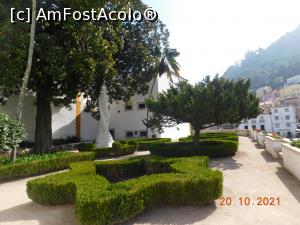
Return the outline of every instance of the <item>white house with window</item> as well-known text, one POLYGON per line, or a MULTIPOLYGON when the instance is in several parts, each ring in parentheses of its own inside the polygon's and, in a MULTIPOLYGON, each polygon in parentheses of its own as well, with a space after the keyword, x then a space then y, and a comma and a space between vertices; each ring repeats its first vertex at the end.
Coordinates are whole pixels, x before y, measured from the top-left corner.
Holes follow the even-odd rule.
POLYGON ((271 109, 271 113, 273 125, 273 128, 274 132, 279 133, 284 136, 286 136, 290 137, 295 135, 297 122, 295 109, 291 106, 282 106, 280 107, 275 107, 271 109))
MULTIPOLYGON (((119 140, 123 139, 130 138, 146 137, 146 133, 147 135, 145 124, 144 126, 143 121, 147 116, 147 109, 145 104, 145 100, 149 95, 144 96, 140 95, 136 95, 138 96, 133 96, 129 102, 125 103, 121 101, 113 102, 110 107, 111 118, 109 127, 112 135, 115 140, 119 140)), ((158 133, 157 131, 153 131, 149 130, 148 137, 157 137, 177 139, 183 137, 190 135, 191 131, 189 123, 185 123, 171 128, 165 128, 163 133, 158 133)), ((155 84, 153 92, 153 96, 157 96, 157 94, 162 92, 166 90, 170 87, 169 81, 166 76, 163 76, 158 78, 155 84)), ((97 124, 94 122, 88 121, 88 123, 93 125, 89 127, 88 135, 84 135, 83 139, 95 139, 98 130, 97 124)), ((95 120, 91 117, 89 117, 84 120, 95 120)), ((174 82, 178 82, 177 78, 173 77, 174 82)), ((152 83, 148 84, 151 88, 152 83)), ((81 123, 85 123, 84 121, 81 123)))
POLYGON ((270 113, 267 113, 261 114, 256 118, 255 118, 248 120, 243 121, 239 126, 240 129, 252 129, 257 130, 255 129, 264 130, 270 133, 277 133, 283 136, 288 137, 294 137, 296 133, 296 128, 297 122, 296 115, 294 107, 290 106, 281 106, 277 107, 272 107, 270 113))
MULTIPOLYGON (((84 112, 85 101, 82 97, 78 97, 75 104, 71 105, 71 109, 52 107, 52 131, 54 139, 71 137, 75 136, 79 137, 83 140, 91 141, 95 140, 98 132, 98 121, 93 118, 90 113, 84 112)), ((113 102, 110 106, 110 115, 111 115, 109 128, 114 139, 117 140, 129 138, 146 137, 146 128, 142 121, 146 118, 147 112, 145 100, 149 95, 144 96, 139 95, 131 98, 131 100, 127 105, 123 102, 113 102)), ((36 109, 35 104, 35 94, 33 92, 25 98, 24 109, 22 121, 24 124, 28 134, 27 141, 34 141, 36 109)), ((174 139, 190 135, 190 125, 187 123, 171 128, 166 128, 161 134, 156 131, 149 130, 148 137, 168 137, 174 139)), ((159 78, 158 78, 154 86, 153 97, 170 87, 169 82, 165 75, 159 78)), ((8 101, 6 105, 0 107, 0 112, 3 112, 11 116, 15 116, 18 98, 16 97, 8 101)), ((179 80, 174 77, 175 82, 179 80)), ((151 87, 152 83, 150 82, 149 86, 151 87)))
POLYGON ((255 118, 243 121, 242 124, 240 124, 239 128, 242 129, 251 129, 256 130, 256 129, 268 131, 266 132, 272 132, 272 128, 271 117, 270 113, 264 113, 262 114, 261 114, 255 118))

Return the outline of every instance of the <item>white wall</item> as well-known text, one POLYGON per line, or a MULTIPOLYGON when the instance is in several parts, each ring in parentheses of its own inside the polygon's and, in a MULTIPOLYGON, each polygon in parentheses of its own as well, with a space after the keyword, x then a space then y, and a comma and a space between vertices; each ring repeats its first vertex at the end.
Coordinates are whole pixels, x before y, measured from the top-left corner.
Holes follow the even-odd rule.
MULTIPOLYGON (((140 131, 146 131, 146 128, 142 121, 146 118, 147 113, 147 109, 139 110, 137 104, 145 102, 145 96, 138 95, 131 98, 131 101, 133 105, 133 109, 130 111, 125 111, 125 102, 115 102, 110 105, 111 116, 110 129, 114 130, 115 140, 126 139, 126 131, 134 131, 134 137, 140 137, 140 131)), ((64 107, 59 108, 52 106, 52 126, 53 138, 65 138, 69 136, 76 136, 76 105, 72 104, 70 110, 64 107)), ((93 118, 90 113, 84 112, 85 100, 81 98, 81 139, 83 140, 92 141, 96 139, 98 128, 98 121, 93 118)), ((28 141, 34 141, 36 109, 34 96, 30 96, 25 98, 23 118, 22 120, 28 133, 28 141)), ((169 137, 175 139, 190 135, 190 129, 189 124, 181 124, 172 128, 165 128, 164 132, 160 134, 156 131, 149 130, 149 137, 155 136, 158 137, 169 137)), ((17 97, 8 101, 5 106, 0 106, 0 112, 4 112, 11 116, 15 116, 18 98, 17 97)), ((157 93, 161 92, 169 88, 169 82, 165 75, 159 78, 158 78, 153 91, 153 96, 157 96, 157 93)), ((149 82, 150 89, 153 82, 149 82)), ((175 77, 174 79, 175 83, 177 80, 175 77)))
POLYGON ((297 125, 295 109, 293 107, 289 106, 285 107, 275 107, 271 109, 272 115, 273 128, 274 132, 278 132, 282 135, 286 136, 288 132, 291 132, 294 136, 296 129, 296 125, 297 125), (285 117, 288 116, 289 118, 285 117))
POLYGON ((285 107, 275 107, 271 108, 271 114, 261 114, 256 118, 250 119, 241 123, 239 126, 239 129, 245 129, 245 126, 248 126, 248 129, 252 129, 252 125, 256 127, 256 129, 261 129, 261 125, 265 125, 265 129, 266 131, 271 133, 276 132, 280 133, 280 135, 285 136, 287 136, 290 131, 292 135, 294 138, 296 131, 296 127, 297 123, 295 109, 291 106, 287 106, 285 107), (289 118, 285 117, 288 116, 289 118))
MULTIPOLYGON (((24 105, 22 119, 22 123, 23 123, 28 134, 27 136, 27 140, 32 141, 34 140, 35 126, 36 111, 36 107, 34 106, 35 102, 35 97, 33 96, 29 96, 24 99, 24 105)), ((0 112, 8 114, 10 117, 15 118, 16 114, 17 107, 18 101, 18 97, 15 97, 11 99, 5 104, 6 105, 0 106, 0 112)))
POLYGON ((253 129, 253 126, 255 126, 255 129, 261 129, 263 124, 265 131, 273 133, 272 125, 271 116, 270 114, 261 114, 254 118, 250 119, 245 121, 239 125, 239 129, 246 129, 248 126, 248 129, 253 129))
MULTIPOLYGON (((52 128, 53 138, 65 138, 69 136, 74 136, 76 133, 76 119, 75 105, 73 105, 71 111, 66 108, 62 108, 52 107, 52 128)), ((36 111, 35 100, 35 96, 32 95, 25 97, 24 104, 22 119, 22 123, 23 123, 28 134, 26 139, 29 141, 34 141, 35 129, 36 111)), ((17 108, 18 101, 18 97, 14 97, 8 101, 6 105, 0 106, 0 112, 3 112, 7 114, 11 117, 15 117, 17 108)))
MULTIPOLYGON (((125 111, 125 102, 115 102, 110 106, 111 114, 111 118, 110 129, 114 130, 116 140, 122 139, 126 139, 126 131, 134 131, 134 137, 140 137, 140 131, 146 131, 146 128, 142 121, 147 118, 147 109, 139 110, 137 104, 145 102, 145 98, 149 97, 149 93, 147 96, 140 96, 142 95, 132 97, 130 102, 131 102, 134 108, 130 111, 125 111)), ((182 124, 171 128, 165 128, 163 133, 159 134, 157 131, 153 131, 149 130, 149 137, 152 137, 154 135, 157 137, 165 137, 177 139, 177 138, 186 136, 190 135, 190 128, 189 124, 182 124)), ((153 96, 157 96, 157 93, 161 93, 169 88, 169 81, 166 76, 163 75, 157 79, 153 92, 153 96)), ((151 89, 152 82, 148 85, 151 89)), ((176 78, 174 78, 174 82, 178 82, 176 78)))

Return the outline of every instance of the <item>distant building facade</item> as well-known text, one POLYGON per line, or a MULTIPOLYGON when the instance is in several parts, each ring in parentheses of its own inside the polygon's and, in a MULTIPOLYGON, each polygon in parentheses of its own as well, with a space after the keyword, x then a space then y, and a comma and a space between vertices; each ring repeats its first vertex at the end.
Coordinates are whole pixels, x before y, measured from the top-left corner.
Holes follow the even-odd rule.
POLYGON ((287 85, 300 84, 300 74, 298 75, 297 75, 287 79, 287 85))
POLYGON ((265 113, 261 114, 256 118, 251 119, 243 121, 239 126, 240 129, 245 129, 264 130, 269 133, 277 133, 281 135, 281 136, 290 137, 295 137, 296 135, 297 123, 296 112, 293 106, 277 106, 277 107, 273 107, 271 108, 269 113, 265 113))

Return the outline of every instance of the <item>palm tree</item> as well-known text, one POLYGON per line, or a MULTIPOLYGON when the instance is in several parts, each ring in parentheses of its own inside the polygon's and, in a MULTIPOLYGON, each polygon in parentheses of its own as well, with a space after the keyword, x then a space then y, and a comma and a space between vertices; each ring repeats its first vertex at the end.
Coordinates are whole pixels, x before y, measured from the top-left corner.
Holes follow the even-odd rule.
MULTIPOLYGON (((150 88, 149 98, 153 98, 153 92, 154 88, 157 78, 162 76, 162 75, 166 74, 167 77, 171 84, 173 83, 173 79, 172 76, 180 77, 179 70, 180 72, 180 66, 178 62, 176 61, 176 57, 178 57, 180 53, 175 49, 171 49, 167 47, 165 49, 159 62, 156 66, 156 70, 157 72, 154 78, 151 89, 150 88)), ((147 115, 146 120, 147 131, 147 139, 148 137, 148 132, 149 128, 147 124, 147 123, 149 119, 149 109, 147 109, 147 115)))
MULTIPOLYGON (((33 56, 34 46, 35 37, 36 21, 36 0, 32 0, 32 19, 30 36, 30 40, 28 58, 27 65, 23 79, 23 81, 22 86, 20 90, 20 94, 17 109, 17 120, 21 122, 22 115, 24 103, 24 100, 27 89, 28 84, 30 76, 32 65, 33 56)), ((13 154, 11 154, 11 158, 12 158, 14 162, 16 159, 16 149, 14 149, 13 152, 13 154)))

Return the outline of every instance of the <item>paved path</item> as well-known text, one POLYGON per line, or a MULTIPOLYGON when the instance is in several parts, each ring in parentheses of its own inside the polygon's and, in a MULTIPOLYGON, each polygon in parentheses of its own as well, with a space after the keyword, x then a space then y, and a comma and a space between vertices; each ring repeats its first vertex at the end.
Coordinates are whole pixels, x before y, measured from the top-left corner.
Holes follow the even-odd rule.
MULTIPOLYGON (((276 197, 280 198, 281 206, 242 206, 238 205, 226 206, 220 206, 219 200, 214 204, 204 206, 174 207, 167 206, 146 211, 145 213, 126 223, 126 225, 139 224, 172 224, 227 225, 278 225, 283 224, 296 225, 300 224, 300 189, 300 182, 298 181, 281 166, 280 162, 274 160, 262 149, 256 147, 248 138, 240 137, 240 144, 238 154, 233 158, 214 160, 211 165, 222 170, 224 174, 224 196, 230 197, 238 204, 238 197, 249 197, 255 201, 257 197, 261 196, 276 197)), ((0 184, 0 224, 11 225, 32 225, 36 224, 45 225, 75 225, 76 221, 74 210, 74 206, 70 205, 57 207, 48 207, 40 206, 32 202, 27 198, 26 191, 26 182, 30 179, 23 179, 17 181, 9 182, 0 184)))

